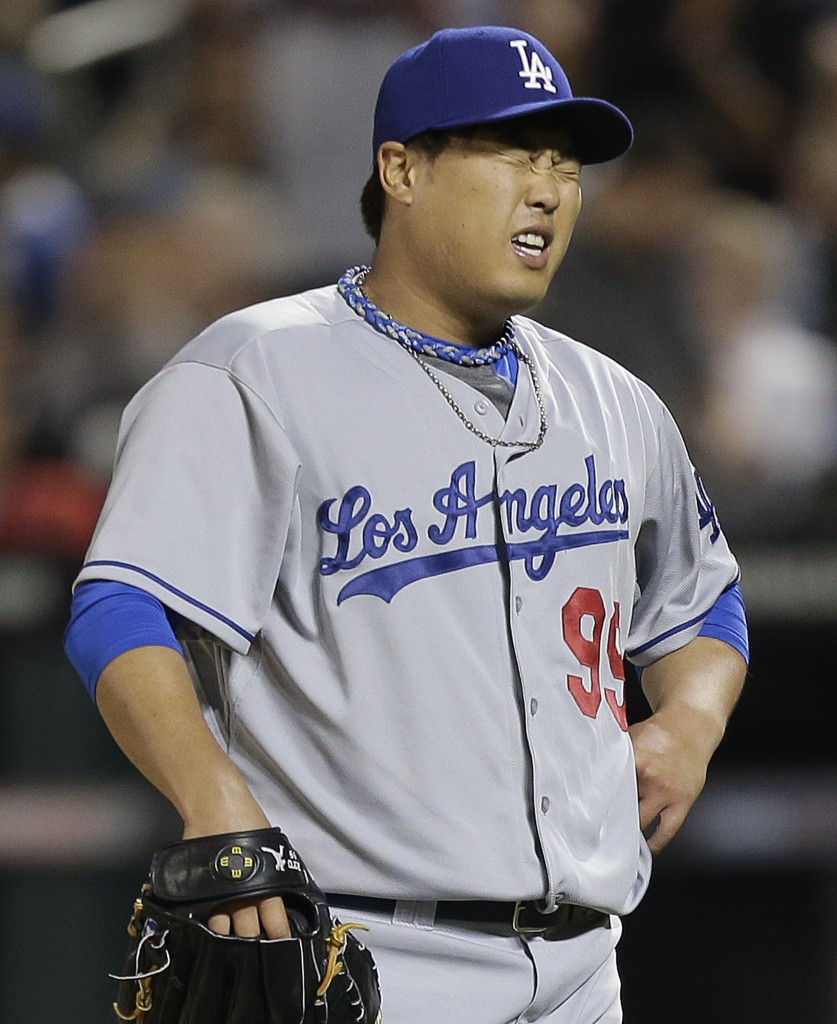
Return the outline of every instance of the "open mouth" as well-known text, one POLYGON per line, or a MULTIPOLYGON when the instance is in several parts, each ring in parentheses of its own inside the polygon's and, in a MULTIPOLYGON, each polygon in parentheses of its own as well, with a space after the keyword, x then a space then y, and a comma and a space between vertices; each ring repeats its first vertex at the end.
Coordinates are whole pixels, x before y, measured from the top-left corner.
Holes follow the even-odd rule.
POLYGON ((540 267, 546 264, 548 257, 548 250, 551 239, 541 232, 520 232, 512 237, 511 242, 512 247, 516 254, 524 260, 528 265, 540 267))

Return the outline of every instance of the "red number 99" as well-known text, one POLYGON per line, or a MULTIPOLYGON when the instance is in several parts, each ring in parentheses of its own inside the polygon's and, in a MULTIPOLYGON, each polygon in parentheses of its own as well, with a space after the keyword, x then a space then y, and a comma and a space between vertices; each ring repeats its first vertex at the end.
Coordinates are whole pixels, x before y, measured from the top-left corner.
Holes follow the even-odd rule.
MULTIPOLYGON (((607 616, 603 597, 597 589, 578 587, 562 609, 562 627, 564 640, 582 667, 589 671, 589 689, 580 675, 567 674, 567 687, 584 716, 596 719, 602 700, 601 669, 603 640, 607 616)), ((611 677, 624 685, 625 671, 618 639, 620 628, 620 605, 616 601, 607 631, 607 659, 611 677)), ((627 723, 624 696, 620 704, 617 690, 605 686, 604 693, 607 704, 622 729, 627 730, 627 723)))

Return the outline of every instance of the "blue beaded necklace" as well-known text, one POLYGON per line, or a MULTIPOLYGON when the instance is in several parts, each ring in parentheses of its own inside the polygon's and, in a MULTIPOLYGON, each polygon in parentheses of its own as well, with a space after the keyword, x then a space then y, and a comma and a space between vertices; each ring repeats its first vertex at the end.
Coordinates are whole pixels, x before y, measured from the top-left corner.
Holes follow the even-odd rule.
POLYGON ((347 270, 337 282, 338 290, 352 309, 376 329, 421 355, 437 357, 462 366, 477 366, 494 364, 515 347, 513 343, 514 329, 511 321, 507 319, 501 338, 489 347, 476 349, 441 340, 401 324, 378 307, 365 295, 362 285, 370 270, 368 266, 357 266, 347 270))

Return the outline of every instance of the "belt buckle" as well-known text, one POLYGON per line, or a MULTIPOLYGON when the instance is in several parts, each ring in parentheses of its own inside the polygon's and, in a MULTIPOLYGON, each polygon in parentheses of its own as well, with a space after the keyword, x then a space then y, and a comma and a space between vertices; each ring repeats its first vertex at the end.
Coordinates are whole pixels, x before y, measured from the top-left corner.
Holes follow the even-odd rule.
POLYGON ((512 925, 513 929, 516 933, 524 935, 531 934, 542 934, 549 930, 551 925, 547 923, 536 927, 528 926, 521 922, 521 914, 529 905, 528 901, 517 901, 515 905, 512 925))

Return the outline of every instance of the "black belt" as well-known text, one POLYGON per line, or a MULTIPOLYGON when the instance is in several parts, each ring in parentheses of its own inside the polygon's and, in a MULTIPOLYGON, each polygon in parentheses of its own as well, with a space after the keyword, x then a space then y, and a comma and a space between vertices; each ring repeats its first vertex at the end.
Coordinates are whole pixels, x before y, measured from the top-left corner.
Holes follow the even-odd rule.
MULTIPOLYGON (((453 923, 479 923, 510 927, 519 934, 543 934, 548 932, 552 938, 571 937, 609 923, 609 915, 586 907, 570 904, 560 904, 552 913, 541 913, 532 901, 507 902, 495 901, 443 901, 436 901, 435 921, 453 923)), ((386 914, 394 914, 397 901, 392 899, 339 894, 328 894, 327 899, 341 909, 365 911, 386 914)))

